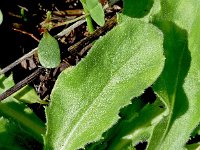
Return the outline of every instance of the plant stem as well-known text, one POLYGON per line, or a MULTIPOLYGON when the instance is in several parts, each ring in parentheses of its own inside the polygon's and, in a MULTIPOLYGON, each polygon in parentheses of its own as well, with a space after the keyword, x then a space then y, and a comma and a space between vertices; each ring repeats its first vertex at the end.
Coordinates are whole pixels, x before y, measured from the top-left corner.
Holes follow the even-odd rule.
MULTIPOLYGON (((89 33, 93 33, 94 31, 94 27, 92 21, 92 19, 90 15, 88 15, 86 16, 86 20, 88 31, 89 33)), ((83 0, 82 1, 82 3, 83 9, 85 13, 85 14, 89 14, 89 12, 85 6, 84 3, 87 1, 83 0)))
POLYGON ((78 21, 84 18, 87 18, 89 14, 87 12, 86 14, 78 17, 74 19, 64 22, 56 24, 53 28, 65 25, 78 21))

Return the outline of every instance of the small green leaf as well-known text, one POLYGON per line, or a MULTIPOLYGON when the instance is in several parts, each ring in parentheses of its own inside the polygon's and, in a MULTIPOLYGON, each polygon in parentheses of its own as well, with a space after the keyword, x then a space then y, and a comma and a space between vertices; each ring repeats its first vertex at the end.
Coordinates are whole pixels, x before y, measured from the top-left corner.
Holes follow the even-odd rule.
POLYGON ((3 20, 3 15, 0 9, 0 24, 2 24, 3 20))
POLYGON ((60 50, 59 45, 56 39, 49 34, 47 30, 46 32, 44 32, 43 36, 39 43, 38 48, 38 54, 39 60, 42 66, 46 67, 47 68, 54 68, 58 66, 61 60, 60 57, 60 50))
POLYGON ((100 39, 96 41, 94 45, 86 57, 75 67, 70 70, 66 69, 59 76, 52 91, 50 98, 51 100, 50 105, 46 108, 47 124, 47 132, 45 138, 45 150, 73 150, 83 147, 88 143, 99 140, 103 132, 104 132, 117 122, 119 118, 118 113, 121 108, 129 104, 132 98, 141 95, 147 87, 148 87, 157 79, 161 72, 164 64, 163 47, 163 40, 162 33, 154 26, 137 19, 132 19, 118 25, 100 39))
POLYGON ((21 125, 24 130, 30 135, 40 142, 42 143, 42 134, 44 134, 45 130, 45 126, 44 124, 38 116, 28 107, 23 103, 19 102, 15 99, 11 97, 8 98, 0 103, 0 115, 21 125))
POLYGON ((98 25, 103 26, 105 23, 105 16, 103 8, 101 3, 97 0, 86 0, 86 4, 85 2, 86 7, 88 10, 92 18, 98 25))

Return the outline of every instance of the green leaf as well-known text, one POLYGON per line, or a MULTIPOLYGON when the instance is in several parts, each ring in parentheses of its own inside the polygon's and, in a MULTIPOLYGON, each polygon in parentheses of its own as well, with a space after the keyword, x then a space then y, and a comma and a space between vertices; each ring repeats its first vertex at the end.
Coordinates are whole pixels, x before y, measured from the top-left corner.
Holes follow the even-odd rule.
POLYGON ((86 144, 100 139, 103 132, 104 132, 117 122, 119 118, 118 114, 120 109, 130 103, 132 98, 141 95, 144 90, 154 82, 160 74, 163 68, 164 63, 163 48, 162 46, 163 42, 162 34, 155 26, 133 18, 132 20, 119 24, 104 36, 97 40, 87 56, 74 68, 65 70, 60 74, 57 80, 50 96, 51 100, 50 105, 46 108, 47 124, 47 132, 45 138, 45 149, 68 150, 74 150, 82 147, 86 144))
MULTIPOLYGON (((122 120, 118 126, 117 130, 113 133, 113 136, 110 142, 112 144, 110 144, 108 149, 112 150, 115 149, 125 149, 126 146, 132 145, 134 146, 141 142, 147 141, 152 133, 153 130, 156 124, 162 119, 163 115, 163 113, 165 109, 163 109, 163 105, 159 99, 158 99, 152 104, 148 104, 143 107, 138 113, 134 114, 127 120, 122 120)), ((126 115, 130 113, 131 106, 134 110, 134 107, 130 105, 130 108, 126 111, 126 115)))
POLYGON ((36 92, 31 86, 27 85, 15 93, 14 94, 13 96, 19 101, 21 101, 28 104, 38 103, 43 104, 47 104, 49 103, 45 101, 40 99, 39 94, 38 96, 36 92))
MULTIPOLYGON (((21 129, 22 130, 31 137, 40 142, 41 143, 43 142, 42 135, 43 134, 45 133, 45 125, 27 105, 19 101, 15 98, 12 96, 10 96, 1 102, 0 103, 0 117, 2 117, 6 119, 8 119, 11 124, 10 126, 12 126, 13 123, 19 125, 21 129)), ((0 78, 0 84, 1 82, 0 89, 0 94, 2 93, 9 88, 14 85, 14 82, 11 74, 10 76, 6 78, 4 75, 1 75, 0 78)), ((30 97, 29 93, 26 97, 27 99, 29 94, 30 97)), ((28 98, 30 99, 32 99, 32 97, 28 98)))
POLYGON ((200 135, 200 123, 194 130, 191 135, 193 137, 198 136, 196 135, 200 135))
POLYGON ((189 143, 186 147, 187 150, 199 150, 200 148, 200 143, 198 142, 199 143, 190 144, 189 143))
POLYGON ((61 60, 60 57, 60 52, 59 45, 56 39, 49 34, 47 30, 46 32, 44 32, 43 36, 39 43, 38 48, 38 57, 40 62, 43 67, 48 68, 54 68, 58 66, 61 60))
POLYGON ((103 7, 101 3, 97 0, 91 0, 93 1, 89 0, 86 0, 86 5, 89 12, 92 18, 98 25, 103 26, 105 23, 105 16, 103 7))
POLYGON ((33 137, 37 140, 42 143, 42 134, 46 133, 45 132, 45 126, 44 124, 36 115, 31 109, 24 104, 17 101, 16 100, 16 99, 10 97, 0 103, 0 116, 2 116, 18 123, 28 132, 26 133, 30 135, 33 137))
POLYGON ((121 21, 123 21, 132 18, 141 18, 139 19, 143 21, 151 24, 153 16, 159 12, 161 8, 159 0, 151 1, 153 0, 146 0, 136 1, 132 2, 131 0, 126 0, 128 1, 124 1, 123 5, 124 3, 123 13, 118 13, 117 15, 119 23, 121 21))
POLYGON ((82 4, 84 5, 85 3, 85 6, 89 12, 89 13, 92 18, 99 26, 103 26, 105 23, 105 16, 103 7, 101 3, 97 0, 82 0, 82 4))
POLYGON ((199 38, 200 40, 200 32, 199 28, 200 24, 200 1, 193 0, 189 1, 183 0, 161 0, 161 12, 154 17, 154 24, 158 26, 164 33, 164 46, 166 57, 166 62, 164 70, 160 78, 155 85, 154 88, 156 92, 160 98, 165 104, 168 109, 168 114, 158 125, 155 129, 150 142, 148 146, 148 150, 172 150, 176 149, 179 150, 184 149, 184 146, 189 139, 192 132, 200 122, 200 116, 199 118, 200 110, 199 108, 200 104, 200 96, 199 75, 200 65, 199 61, 200 57, 199 53, 200 45, 199 38))
MULTIPOLYGON (((12 97, 13 97, 17 100, 22 102, 31 104, 34 103, 46 104, 48 103, 40 99, 39 94, 38 96, 34 88, 28 85, 27 85, 21 89, 13 94, 12 97)), ((0 76, 0 93, 6 92, 5 91, 13 86, 14 86, 13 74, 9 75, 11 76, 6 77, 3 75, 0 76)))
POLYGON ((132 146, 134 147, 139 143, 147 141, 152 133, 153 129, 158 122, 162 119, 163 113, 166 110, 162 107, 164 106, 158 98, 154 103, 150 104, 149 103, 145 105, 142 98, 141 97, 133 100, 133 103, 122 109, 120 113, 121 118, 118 122, 117 124, 116 124, 104 134, 104 140, 99 142, 99 144, 97 143, 91 144, 90 148, 86 148, 86 150, 92 150, 101 149, 102 145, 106 146, 101 150, 106 149, 112 150, 115 149, 119 149, 119 150, 123 149, 127 149, 127 147, 132 146))
POLYGON ((3 20, 3 15, 0 9, 0 24, 2 24, 3 20))
POLYGON ((121 13, 117 13, 116 16, 117 14, 117 23, 119 24, 127 21, 132 20, 132 18, 128 16, 121 13))
POLYGON ((154 0, 124 0, 123 5, 123 14, 124 14, 131 17, 137 18, 141 18, 148 14, 148 13, 150 10, 154 2, 154 0))
POLYGON ((13 86, 14 86, 15 82, 14 84, 13 75, 12 73, 11 75, 7 77, 4 75, 0 75, 0 93, 6 92, 5 91, 13 86))
POLYGON ((31 137, 33 136, 28 135, 25 130, 21 127, 21 125, 15 122, 10 120, 3 117, 0 117, 0 149, 5 150, 29 150, 42 149, 42 144, 37 141, 36 140, 31 137))
MULTIPOLYGON (((96 142, 88 144, 85 148, 87 150, 97 150, 95 149, 101 150, 108 149, 108 145, 109 146, 113 143, 112 141, 118 134, 122 128, 121 129, 121 124, 123 124, 125 122, 130 122, 139 116, 139 112, 144 108, 145 104, 141 98, 140 97, 138 98, 133 99, 131 104, 122 109, 121 109, 119 114, 120 118, 117 123, 113 126, 107 131, 102 135, 103 137, 104 138, 96 142)), ((129 146, 130 141, 125 143, 129 143, 125 145, 128 146, 129 146)), ((121 136, 120 137, 121 139, 121 136)))

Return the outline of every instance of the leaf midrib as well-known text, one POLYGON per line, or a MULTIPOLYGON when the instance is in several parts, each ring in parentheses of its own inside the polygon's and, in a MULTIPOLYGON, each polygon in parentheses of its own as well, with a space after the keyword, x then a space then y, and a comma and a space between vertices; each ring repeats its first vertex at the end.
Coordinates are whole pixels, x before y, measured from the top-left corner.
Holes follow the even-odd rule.
MULTIPOLYGON (((83 112, 83 116, 82 114, 78 122, 72 129, 64 143, 63 148, 60 150, 65 150, 66 148, 66 146, 71 138, 73 134, 74 133, 81 122, 85 117, 85 114, 87 114, 87 111, 91 108, 98 98, 100 95, 101 97, 101 93, 103 93, 103 92, 107 86, 112 80, 108 79, 108 80, 105 85, 96 97, 95 99, 94 97, 94 99, 90 105, 88 105, 88 108, 83 112)), ((124 63, 117 69, 116 70, 113 74, 113 77, 118 71, 119 73, 120 69, 124 67, 125 65, 126 67, 127 62, 131 59, 138 53, 140 52, 138 51, 135 52, 135 53, 128 58, 126 59, 128 60, 124 61, 124 63)))
MULTIPOLYGON (((176 96, 177 95, 178 83, 179 83, 181 66, 183 62, 183 57, 186 50, 187 48, 186 43, 185 41, 184 46, 183 51, 182 51, 178 67, 178 73, 176 77, 176 80, 174 93, 172 97, 172 101, 171 106, 167 106, 169 109, 169 113, 168 122, 166 128, 166 129, 163 134, 162 138, 160 142, 163 141, 164 141, 165 137, 166 139, 167 134, 170 129, 169 129, 172 119, 175 102, 176 96)), ((167 85, 164 86, 167 87, 167 85)), ((166 85, 166 82, 165 83, 166 85)))

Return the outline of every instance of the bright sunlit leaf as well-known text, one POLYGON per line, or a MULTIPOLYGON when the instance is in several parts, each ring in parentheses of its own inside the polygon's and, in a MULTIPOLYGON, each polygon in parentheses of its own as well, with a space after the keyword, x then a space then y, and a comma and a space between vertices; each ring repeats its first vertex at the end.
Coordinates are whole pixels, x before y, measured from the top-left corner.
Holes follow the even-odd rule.
POLYGON ((157 78, 160 74, 163 68, 164 63, 163 48, 163 40, 162 33, 157 28, 152 25, 136 19, 132 19, 118 25, 104 36, 98 40, 97 40, 87 56, 74 68, 65 70, 59 75, 51 94, 51 104, 46 108, 47 124, 47 132, 45 136, 45 149, 60 150, 73 150, 83 147, 87 143, 99 140, 103 132, 104 132, 117 122, 119 118, 118 114, 120 109, 131 102, 131 99, 140 95, 144 92, 145 88, 149 87, 157 78))

